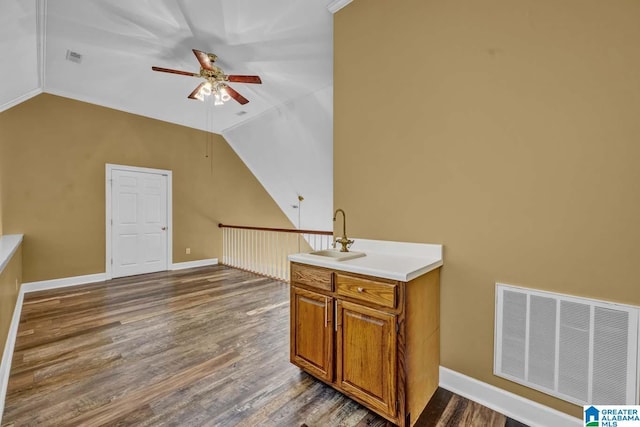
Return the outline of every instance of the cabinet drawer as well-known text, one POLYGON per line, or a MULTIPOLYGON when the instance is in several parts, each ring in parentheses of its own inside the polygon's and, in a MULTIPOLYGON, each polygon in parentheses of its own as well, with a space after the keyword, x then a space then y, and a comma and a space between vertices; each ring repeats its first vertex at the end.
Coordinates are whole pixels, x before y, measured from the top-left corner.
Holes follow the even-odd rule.
POLYGON ((292 263, 290 272, 291 276, 291 283, 295 283, 304 285, 318 289, 325 290, 331 292, 333 291, 332 271, 327 269, 292 263))
POLYGON ((363 278, 336 273, 336 287, 338 295, 372 303, 384 307, 395 308, 397 303, 397 283, 381 282, 363 278))

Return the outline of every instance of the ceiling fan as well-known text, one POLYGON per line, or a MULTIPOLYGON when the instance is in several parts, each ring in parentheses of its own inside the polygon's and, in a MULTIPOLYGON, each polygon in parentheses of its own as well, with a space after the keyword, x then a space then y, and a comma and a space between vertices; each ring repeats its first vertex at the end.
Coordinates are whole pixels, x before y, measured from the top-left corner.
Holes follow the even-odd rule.
POLYGON ((228 85, 227 82, 261 84, 262 82, 259 76, 247 75, 226 75, 222 69, 213 64, 218 59, 216 55, 193 49, 193 51, 201 67, 199 73, 195 73, 153 66, 152 70, 157 71, 203 78, 207 81, 200 83, 187 98, 204 101, 205 97, 214 94, 215 105, 221 105, 232 98, 243 105, 249 102, 248 100, 228 85))

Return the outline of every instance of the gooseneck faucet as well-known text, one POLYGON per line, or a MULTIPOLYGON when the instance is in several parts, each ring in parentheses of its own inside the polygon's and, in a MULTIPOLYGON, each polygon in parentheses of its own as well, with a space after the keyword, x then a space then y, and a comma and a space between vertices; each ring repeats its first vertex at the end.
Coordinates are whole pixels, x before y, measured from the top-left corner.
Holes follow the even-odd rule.
POLYGON ((335 238, 333 243, 334 249, 336 244, 340 242, 341 246, 340 252, 348 252, 349 247, 354 243, 354 240, 349 240, 346 233, 346 216, 345 212, 341 209, 337 209, 334 214, 333 219, 334 223, 336 221, 338 212, 341 212, 343 217, 343 230, 342 237, 338 238, 335 238))

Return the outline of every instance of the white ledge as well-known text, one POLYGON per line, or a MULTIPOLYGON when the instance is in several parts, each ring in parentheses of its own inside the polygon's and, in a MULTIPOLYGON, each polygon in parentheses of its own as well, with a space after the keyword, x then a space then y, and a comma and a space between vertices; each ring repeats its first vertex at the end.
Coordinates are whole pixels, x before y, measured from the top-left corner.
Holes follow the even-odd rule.
POLYGON ((332 2, 327 6, 329 11, 333 14, 334 14, 344 7, 351 3, 353 1, 351 0, 335 0, 332 2))
POLYGON ((23 234, 17 234, 13 235, 8 235, 0 236, 0 274, 9 262, 19 246, 22 242, 23 238, 23 234))

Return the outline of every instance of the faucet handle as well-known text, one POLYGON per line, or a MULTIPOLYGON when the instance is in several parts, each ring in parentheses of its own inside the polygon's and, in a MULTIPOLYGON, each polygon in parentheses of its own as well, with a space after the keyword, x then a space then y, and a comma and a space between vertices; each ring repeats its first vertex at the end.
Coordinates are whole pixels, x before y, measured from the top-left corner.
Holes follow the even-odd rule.
POLYGON ((352 244, 353 246, 354 240, 350 239, 349 239, 348 238, 347 244, 347 248, 351 248, 352 244))

